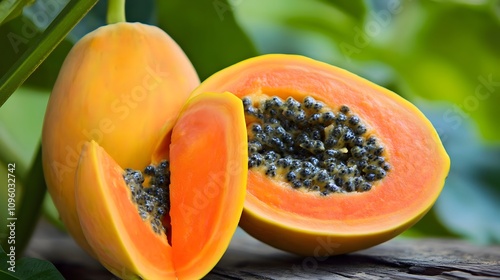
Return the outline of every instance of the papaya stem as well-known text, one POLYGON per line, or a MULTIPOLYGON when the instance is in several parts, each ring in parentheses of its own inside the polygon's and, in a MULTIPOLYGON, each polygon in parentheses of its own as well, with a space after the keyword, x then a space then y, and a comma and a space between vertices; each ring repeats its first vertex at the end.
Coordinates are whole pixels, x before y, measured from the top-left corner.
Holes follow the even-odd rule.
POLYGON ((108 24, 112 24, 120 22, 124 22, 126 21, 125 12, 125 0, 108 0, 107 18, 107 22, 108 24))

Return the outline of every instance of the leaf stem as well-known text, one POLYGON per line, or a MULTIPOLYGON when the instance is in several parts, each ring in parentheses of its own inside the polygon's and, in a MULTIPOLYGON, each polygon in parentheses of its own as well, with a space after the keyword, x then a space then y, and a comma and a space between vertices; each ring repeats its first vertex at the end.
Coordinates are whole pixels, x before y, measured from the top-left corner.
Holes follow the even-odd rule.
POLYGON ((107 18, 107 22, 108 24, 112 24, 120 22, 124 22, 126 21, 125 12, 125 0, 108 0, 107 18))

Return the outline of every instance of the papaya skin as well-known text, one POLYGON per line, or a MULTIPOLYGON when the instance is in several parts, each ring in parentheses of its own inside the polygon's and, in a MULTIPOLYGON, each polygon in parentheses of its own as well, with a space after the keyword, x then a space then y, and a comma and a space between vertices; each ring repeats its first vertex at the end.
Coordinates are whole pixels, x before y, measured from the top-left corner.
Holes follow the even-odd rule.
POLYGON ((295 191, 283 182, 271 179, 257 170, 249 169, 246 201, 240 224, 243 229, 256 238, 277 248, 301 255, 321 257, 346 253, 370 247, 393 238, 414 224, 431 208, 441 191, 450 166, 450 160, 433 126, 414 105, 392 92, 340 68, 297 55, 272 54, 248 59, 220 71, 207 79, 193 92, 193 96, 206 91, 229 91, 241 98, 248 97, 277 96, 284 99, 290 96, 301 102, 308 95, 332 108, 347 105, 367 126, 367 134, 376 136, 385 147, 387 160, 391 165, 391 171, 369 191, 360 193, 337 193, 325 196, 295 191))
POLYGON ((169 137, 171 141, 160 141, 169 146, 171 179, 170 194, 171 245, 163 232, 160 236, 154 232, 149 224, 142 220, 137 211, 137 206, 132 202, 130 191, 123 178, 124 170, 94 141, 86 142, 82 150, 76 174, 75 193, 77 213, 85 238, 100 262, 110 271, 117 276, 124 279, 200 279, 210 271, 222 257, 238 225, 243 207, 246 192, 247 170, 246 130, 241 101, 231 93, 206 93, 189 100, 183 109, 169 137))
POLYGON ((93 140, 103 147, 119 165, 139 169, 149 163, 152 154, 159 139, 172 128, 173 122, 192 91, 199 83, 199 79, 191 63, 181 49, 167 34, 157 27, 136 23, 118 23, 102 27, 84 36, 71 50, 63 64, 49 100, 44 121, 42 136, 43 167, 48 190, 68 231, 87 252, 93 254, 84 237, 77 217, 74 194, 74 184, 75 172, 81 149, 85 142, 93 140))

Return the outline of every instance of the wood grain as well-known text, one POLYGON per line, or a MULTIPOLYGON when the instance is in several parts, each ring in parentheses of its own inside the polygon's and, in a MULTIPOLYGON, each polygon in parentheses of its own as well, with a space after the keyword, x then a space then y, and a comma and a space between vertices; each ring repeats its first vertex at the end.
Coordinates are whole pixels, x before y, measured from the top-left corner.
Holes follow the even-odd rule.
MULTIPOLYGON (((228 250, 219 263, 204 279, 371 279, 500 279, 500 246, 480 246, 471 244, 461 240, 443 239, 396 239, 369 249, 346 255, 326 258, 300 257, 270 247, 252 238, 239 229, 232 240, 228 250)), ((54 263, 66 279, 104 279, 108 280, 117 279, 78 247, 71 238, 42 221, 38 226, 34 236, 26 252, 27 256, 46 259, 54 263)))

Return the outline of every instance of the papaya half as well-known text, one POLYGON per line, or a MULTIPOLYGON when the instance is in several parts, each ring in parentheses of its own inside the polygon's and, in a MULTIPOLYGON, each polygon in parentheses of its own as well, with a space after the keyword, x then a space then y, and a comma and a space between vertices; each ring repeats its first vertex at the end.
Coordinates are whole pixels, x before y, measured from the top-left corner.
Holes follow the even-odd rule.
MULTIPOLYGON (((74 178, 81 150, 85 143, 94 140, 121 166, 139 169, 149 164, 157 143, 172 127, 174 122, 193 89, 199 84, 199 79, 193 66, 182 50, 167 34, 157 27, 136 23, 117 23, 101 27, 85 36, 75 44, 64 61, 47 106, 42 133, 42 146, 43 166, 47 187, 62 220, 69 232, 86 251, 93 254, 84 237, 76 211, 74 178)), ((95 187, 88 185, 89 192, 95 187)))
POLYGON ((207 79, 193 92, 193 96, 205 92, 231 92, 243 100, 248 138, 248 161, 249 171, 246 198, 240 226, 251 235, 277 248, 303 255, 319 257, 346 253, 376 245, 396 236, 419 220, 431 207, 439 195, 450 167, 450 160, 433 126, 415 106, 396 94, 345 70, 301 56, 274 54, 248 59, 222 70, 207 79))
POLYGON ((163 160, 158 163, 154 160, 141 172, 123 168, 101 147, 95 141, 85 142, 77 168, 75 193, 77 214, 86 240, 101 263, 114 274, 125 279, 199 279, 209 272, 223 255, 237 226, 243 208, 247 178, 247 151, 245 122, 241 100, 229 93, 205 93, 188 100, 171 132, 164 136, 168 139, 161 140, 156 155, 163 160))

